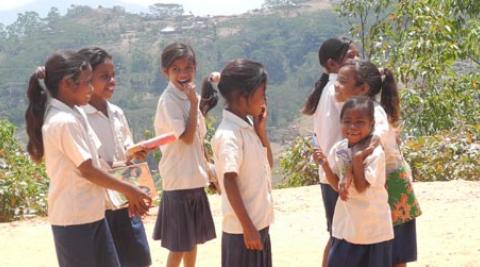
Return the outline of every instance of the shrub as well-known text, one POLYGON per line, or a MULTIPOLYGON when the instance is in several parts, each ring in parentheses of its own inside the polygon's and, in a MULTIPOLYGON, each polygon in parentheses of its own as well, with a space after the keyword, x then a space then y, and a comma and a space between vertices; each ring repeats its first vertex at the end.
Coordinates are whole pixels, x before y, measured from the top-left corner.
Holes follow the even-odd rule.
POLYGON ((47 203, 48 179, 46 175, 44 165, 37 165, 32 162, 29 157, 20 147, 15 139, 15 127, 9 122, 5 120, 0 120, 0 222, 4 222, 13 220, 28 214, 33 214, 46 215, 47 203))
POLYGON ((318 184, 318 165, 313 162, 312 156, 313 150, 309 142, 307 137, 302 136, 298 136, 292 143, 290 147, 282 153, 280 160, 280 168, 283 175, 284 176, 282 184, 278 187, 294 187, 306 185, 318 184))

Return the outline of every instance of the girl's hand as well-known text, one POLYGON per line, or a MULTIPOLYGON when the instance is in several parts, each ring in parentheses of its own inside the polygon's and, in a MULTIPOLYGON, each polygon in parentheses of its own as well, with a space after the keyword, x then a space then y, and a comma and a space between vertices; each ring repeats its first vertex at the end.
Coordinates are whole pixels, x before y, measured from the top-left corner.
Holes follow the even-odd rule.
POLYGON ((186 84, 182 84, 183 91, 186 95, 192 106, 198 106, 198 102, 199 102, 196 92, 196 87, 194 83, 184 83, 186 84))
MULTIPOLYGON (((363 150, 361 151, 358 151, 362 153, 358 156, 362 157, 362 159, 364 159, 373 153, 373 152, 378 145, 380 145, 381 141, 380 137, 376 135, 373 135, 370 140, 370 144, 363 150)), ((354 154, 358 154, 358 152, 357 153, 354 154)))
POLYGON ((253 117, 253 121, 255 130, 258 135, 260 136, 265 134, 266 132, 266 124, 268 113, 266 103, 262 108, 262 112, 257 116, 253 117))
POLYGON ((151 206, 152 200, 147 194, 137 187, 132 185, 131 184, 129 189, 125 194, 128 200, 129 206, 128 205, 129 215, 131 217, 136 216, 140 216, 140 217, 146 214, 151 206))
POLYGON ((316 148, 318 149, 314 149, 313 156, 312 154, 314 162, 319 165, 323 165, 327 160, 326 156, 324 154, 321 150, 322 149, 316 148))
POLYGON ((263 244, 261 240, 260 235, 257 229, 252 225, 246 229, 244 229, 244 243, 246 248, 252 250, 263 250, 263 244))
POLYGON ((148 152, 149 154, 151 150, 146 148, 142 148, 142 150, 138 151, 133 155, 133 159, 140 161, 145 161, 146 158, 148 154, 148 152))

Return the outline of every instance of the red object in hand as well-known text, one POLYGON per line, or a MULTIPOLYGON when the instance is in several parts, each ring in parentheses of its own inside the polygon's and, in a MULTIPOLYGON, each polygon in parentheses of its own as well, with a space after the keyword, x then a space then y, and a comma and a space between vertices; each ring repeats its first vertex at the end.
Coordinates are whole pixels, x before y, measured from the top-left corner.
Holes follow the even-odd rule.
POLYGON ((142 141, 127 148, 127 154, 132 155, 139 151, 146 149, 151 150, 149 149, 154 149, 162 145, 164 145, 172 142, 176 140, 177 139, 172 131, 169 133, 163 134, 152 138, 147 140, 142 141))

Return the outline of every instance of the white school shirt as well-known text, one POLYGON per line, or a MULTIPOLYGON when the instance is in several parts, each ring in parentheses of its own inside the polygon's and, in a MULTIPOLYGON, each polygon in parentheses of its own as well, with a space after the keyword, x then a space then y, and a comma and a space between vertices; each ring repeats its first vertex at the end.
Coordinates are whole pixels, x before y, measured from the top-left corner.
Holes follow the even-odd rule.
POLYGON ((385 153, 386 173, 389 173, 397 169, 403 165, 403 158, 396 139, 397 135, 394 128, 390 124, 388 120, 388 116, 383 108, 379 103, 375 102, 374 112, 375 124, 373 134, 379 136, 385 153))
POLYGON ((174 142, 161 146, 162 156, 159 165, 159 170, 162 180, 162 186, 164 190, 177 190, 198 188, 205 187, 208 183, 208 176, 206 162, 203 151, 203 141, 206 134, 206 129, 204 117, 199 110, 198 112, 197 127, 194 139, 192 144, 188 144, 178 139, 184 132, 189 118, 190 102, 184 92, 180 91, 170 82, 167 87, 160 97, 157 107, 154 122, 155 131, 157 135, 173 132, 177 138, 174 142))
POLYGON ((97 151, 99 142, 95 134, 88 124, 86 117, 82 110, 78 107, 71 108, 57 99, 51 99, 42 128, 46 171, 50 180, 48 196, 48 212, 49 222, 53 225, 61 226, 76 225, 94 222, 104 218, 105 204, 105 193, 104 188, 92 183, 82 176, 77 167, 90 158, 95 167, 100 167, 97 151))
MULTIPOLYGON (((344 239, 350 243, 355 244, 373 244, 382 242, 393 239, 393 228, 390 209, 388 202, 388 194, 385 188, 386 177, 385 170, 385 156, 381 146, 377 146, 371 155, 366 158, 364 162, 365 170, 365 179, 368 181, 369 185, 364 192, 360 193, 355 189, 353 181, 348 191, 349 195, 348 199, 344 201, 338 198, 335 208, 332 226, 332 235, 338 239, 344 239)), ((335 144, 330 152, 328 160, 331 165, 332 171, 338 176, 340 175, 339 164, 339 160, 336 156, 336 152, 338 148, 345 145, 341 143, 349 142, 345 139, 335 144)))
POLYGON ((258 231, 273 223, 273 205, 271 179, 271 172, 266 149, 261 142, 254 129, 251 120, 249 123, 231 112, 224 110, 222 120, 213 138, 213 147, 216 170, 221 188, 222 192, 223 232, 234 234, 239 234, 243 233, 243 229, 237 217, 228 200, 224 185, 224 174, 231 172, 238 174, 236 180, 242 201, 250 218, 258 231))
POLYGON ((107 102, 107 111, 108 117, 91 105, 88 104, 82 107, 87 116, 89 123, 96 134, 100 141, 101 145, 98 151, 100 158, 106 161, 111 167, 114 162, 126 163, 127 159, 126 147, 133 145, 133 138, 126 118, 122 109, 115 105, 107 102))
MULTIPOLYGON (((331 73, 329 76, 329 81, 325 86, 313 117, 313 128, 315 135, 316 133, 318 143, 322 151, 326 154, 330 151, 334 144, 342 139, 340 121, 340 113, 343 102, 337 102, 335 98, 335 88, 334 86, 337 79, 337 74, 331 73)), ((322 168, 319 168, 319 181, 324 184, 328 184, 325 174, 322 168)))

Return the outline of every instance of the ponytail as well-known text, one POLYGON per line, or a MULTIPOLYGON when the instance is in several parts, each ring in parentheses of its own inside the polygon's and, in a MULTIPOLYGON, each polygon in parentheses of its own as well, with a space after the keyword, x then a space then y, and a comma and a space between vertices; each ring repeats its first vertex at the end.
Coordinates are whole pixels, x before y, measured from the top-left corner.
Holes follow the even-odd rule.
POLYGON ((315 84, 314 88, 308 97, 306 101, 302 110, 302 113, 306 115, 312 115, 314 114, 316 110, 323 91, 325 87, 329 80, 329 76, 328 74, 324 72, 320 78, 315 84))
POLYGON ((381 97, 381 104, 388 116, 389 122, 395 126, 400 119, 400 102, 399 95, 396 83, 392 71, 384 67, 383 71, 381 97))
POLYGON ((31 75, 29 82, 29 86, 27 90, 27 95, 29 103, 25 115, 26 124, 26 128, 29 139, 27 146, 27 150, 34 162, 40 162, 42 159, 44 154, 44 150, 42 134, 42 125, 43 125, 47 102, 47 93, 44 89, 40 84, 39 78, 39 74, 40 73, 36 72, 31 75))
POLYGON ((217 102, 218 104, 218 99, 217 90, 214 85, 219 84, 212 81, 211 80, 212 74, 203 79, 202 84, 201 93, 201 97, 199 106, 200 110, 205 117, 209 111, 216 106, 217 102))

